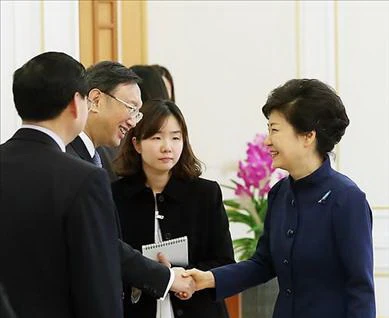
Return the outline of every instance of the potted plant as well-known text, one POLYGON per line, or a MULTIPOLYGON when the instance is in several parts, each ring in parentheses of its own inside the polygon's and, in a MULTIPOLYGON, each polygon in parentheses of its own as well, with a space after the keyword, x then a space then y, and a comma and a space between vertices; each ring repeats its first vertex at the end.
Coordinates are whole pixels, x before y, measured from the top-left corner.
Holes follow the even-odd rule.
MULTIPOLYGON (((267 148, 264 144, 265 134, 257 134, 252 142, 249 142, 246 152, 247 156, 244 161, 239 161, 239 165, 237 175, 239 181, 231 180, 234 185, 230 186, 222 185, 234 191, 236 198, 224 200, 229 221, 233 223, 242 223, 248 226, 247 235, 233 240, 234 250, 237 255, 239 260, 245 260, 249 258, 254 254, 259 237, 262 235, 267 208, 267 196, 273 182, 278 180, 284 176, 272 167, 272 158, 267 148)), ((242 293, 242 309, 243 317, 271 317, 273 310, 276 297, 278 293, 278 285, 276 279, 274 279, 263 285, 257 286, 242 293)))

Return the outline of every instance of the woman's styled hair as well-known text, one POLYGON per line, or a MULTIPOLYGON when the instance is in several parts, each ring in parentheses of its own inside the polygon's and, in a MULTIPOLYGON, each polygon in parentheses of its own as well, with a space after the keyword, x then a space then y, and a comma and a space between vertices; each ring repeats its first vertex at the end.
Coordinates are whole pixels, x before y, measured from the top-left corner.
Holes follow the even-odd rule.
POLYGON ((269 95, 266 103, 262 108, 263 114, 268 118, 273 111, 277 111, 283 114, 288 122, 293 126, 295 131, 300 134, 307 133, 311 131, 316 131, 317 144, 316 148, 319 153, 323 157, 334 148, 335 144, 339 142, 344 134, 346 128, 349 124, 349 120, 344 106, 340 98, 331 87, 316 79, 292 79, 281 86, 273 90, 269 95))
POLYGON ((162 78, 162 77, 156 68, 149 65, 135 65, 130 67, 130 70, 136 73, 141 79, 141 80, 138 84, 140 88, 141 92, 141 96, 143 103, 147 102, 148 100, 155 99, 159 99, 168 100, 169 98, 167 90, 162 78))
POLYGON ((181 129, 183 141, 183 150, 178 162, 172 169, 172 175, 179 178, 188 179, 199 177, 202 172, 201 162, 195 156, 190 145, 186 123, 184 118, 180 110, 176 104, 168 100, 150 100, 145 103, 141 109, 144 116, 140 123, 128 133, 120 149, 117 157, 113 162, 115 172, 120 176, 129 176, 143 171, 141 155, 136 150, 132 142, 133 136, 138 143, 153 136, 159 131, 166 121, 169 116, 173 116, 178 122, 181 129))

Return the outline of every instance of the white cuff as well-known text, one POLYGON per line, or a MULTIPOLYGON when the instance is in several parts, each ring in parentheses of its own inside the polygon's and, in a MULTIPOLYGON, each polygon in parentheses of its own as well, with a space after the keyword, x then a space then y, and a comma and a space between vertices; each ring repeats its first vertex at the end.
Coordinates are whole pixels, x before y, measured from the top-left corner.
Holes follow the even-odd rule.
POLYGON ((168 283, 167 287, 164 294, 161 298, 158 299, 160 300, 164 300, 170 289, 174 281, 175 277, 175 272, 170 268, 169 267, 170 273, 170 279, 168 283))

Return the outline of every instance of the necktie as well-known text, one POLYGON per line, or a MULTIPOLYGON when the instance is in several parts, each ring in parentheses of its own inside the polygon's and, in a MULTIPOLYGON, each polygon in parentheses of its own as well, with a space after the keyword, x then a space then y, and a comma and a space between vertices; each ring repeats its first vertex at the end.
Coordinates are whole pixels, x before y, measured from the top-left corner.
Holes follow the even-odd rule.
POLYGON ((101 168, 102 168, 102 162, 99 154, 96 150, 95 153, 93 157, 92 158, 93 163, 97 166, 101 168))

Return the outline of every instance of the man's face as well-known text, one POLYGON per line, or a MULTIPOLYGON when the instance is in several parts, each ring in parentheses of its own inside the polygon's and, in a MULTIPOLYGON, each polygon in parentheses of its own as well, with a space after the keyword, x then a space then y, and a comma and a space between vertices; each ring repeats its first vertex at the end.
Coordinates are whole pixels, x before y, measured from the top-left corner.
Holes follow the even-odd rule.
POLYGON ((94 127, 93 128, 94 133, 93 140, 96 146, 109 146, 113 147, 118 146, 129 130, 136 126, 136 120, 133 112, 130 107, 139 109, 142 104, 140 88, 136 83, 132 84, 120 84, 112 91, 108 94, 99 91, 97 112, 94 113, 95 119, 93 122, 94 127))

